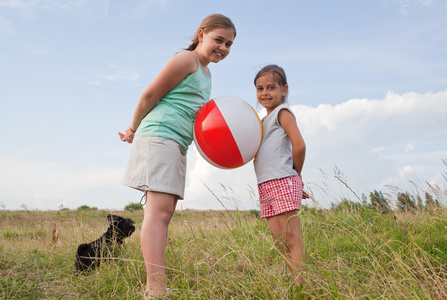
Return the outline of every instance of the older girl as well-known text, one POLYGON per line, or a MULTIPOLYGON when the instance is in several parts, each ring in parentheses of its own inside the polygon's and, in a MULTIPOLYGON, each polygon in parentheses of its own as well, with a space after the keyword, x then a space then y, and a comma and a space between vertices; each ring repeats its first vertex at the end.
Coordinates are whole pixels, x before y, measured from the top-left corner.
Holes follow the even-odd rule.
POLYGON ((226 58, 229 53, 237 32, 231 20, 222 15, 214 14, 205 18, 196 33, 191 45, 186 49, 170 58, 165 66, 158 75, 144 90, 137 104, 131 125, 124 134, 119 133, 121 140, 132 144, 130 157, 123 181, 124 185, 143 191, 146 200, 140 240, 147 273, 147 294, 156 296, 166 291, 165 263, 168 226, 175 210, 178 199, 183 199, 185 186, 186 168, 186 152, 193 139, 193 124, 197 111, 210 98, 211 84, 211 75, 207 65, 212 62, 217 63, 226 58))

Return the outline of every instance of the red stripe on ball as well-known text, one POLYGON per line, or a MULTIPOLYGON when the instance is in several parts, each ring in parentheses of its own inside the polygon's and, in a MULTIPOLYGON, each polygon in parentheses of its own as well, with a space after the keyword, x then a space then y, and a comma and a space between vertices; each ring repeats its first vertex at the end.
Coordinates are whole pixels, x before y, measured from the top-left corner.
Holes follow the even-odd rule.
POLYGON ((215 100, 210 100, 198 112, 194 125, 194 129, 196 141, 203 152, 212 162, 224 168, 236 168, 244 164, 242 156, 230 130, 222 114, 214 101, 215 100))

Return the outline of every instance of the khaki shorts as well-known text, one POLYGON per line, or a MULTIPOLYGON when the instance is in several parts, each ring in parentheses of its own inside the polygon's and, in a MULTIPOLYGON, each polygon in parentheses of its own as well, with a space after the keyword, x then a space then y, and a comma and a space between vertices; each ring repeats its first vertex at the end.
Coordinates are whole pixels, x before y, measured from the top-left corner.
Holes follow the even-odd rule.
POLYGON ((151 191, 160 192, 177 195, 179 199, 183 199, 185 187, 186 169, 186 154, 178 143, 172 140, 161 137, 153 136, 135 136, 132 145, 129 159, 122 184, 142 191, 151 191))

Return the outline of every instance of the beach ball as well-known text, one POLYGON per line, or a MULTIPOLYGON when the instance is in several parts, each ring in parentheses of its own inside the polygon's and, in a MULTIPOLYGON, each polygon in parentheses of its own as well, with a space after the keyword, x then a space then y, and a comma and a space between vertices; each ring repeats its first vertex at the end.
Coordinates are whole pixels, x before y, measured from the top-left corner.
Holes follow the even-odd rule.
POLYGON ((255 156, 261 144, 262 138, 262 124, 255 110, 246 102, 240 98, 229 96, 217 97, 207 102, 198 112, 194 124, 194 139, 196 147, 203 158, 212 165, 224 169, 230 169, 239 167, 251 161, 255 156))

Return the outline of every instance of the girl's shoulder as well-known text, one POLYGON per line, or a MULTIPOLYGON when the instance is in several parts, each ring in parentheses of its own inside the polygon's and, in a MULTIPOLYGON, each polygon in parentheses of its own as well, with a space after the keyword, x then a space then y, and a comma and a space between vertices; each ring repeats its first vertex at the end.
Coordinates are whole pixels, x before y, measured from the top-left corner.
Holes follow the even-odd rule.
POLYGON ((197 70, 198 65, 196 56, 194 52, 190 51, 184 50, 173 55, 168 61, 166 65, 169 67, 176 69, 186 70, 186 73, 191 74, 196 72, 197 70))
POLYGON ((283 103, 279 105, 278 105, 271 114, 273 115, 275 119, 278 119, 279 115, 284 111, 287 111, 294 116, 294 114, 292 110, 288 104, 287 103, 283 103))
POLYGON ((187 50, 183 50, 183 51, 178 52, 172 56, 170 60, 175 60, 175 61, 188 63, 196 65, 197 63, 197 58, 195 53, 191 51, 187 50))
POLYGON ((283 127, 284 120, 288 119, 291 120, 295 120, 295 116, 292 110, 288 104, 284 103, 283 103, 276 108, 275 120, 277 124, 283 127))
POLYGON ((281 109, 286 109, 291 111, 291 110, 290 106, 286 103, 284 103, 286 102, 282 103, 275 108, 275 110, 278 109, 278 111, 283 110, 281 109))
POLYGON ((292 108, 286 103, 282 103, 282 104, 278 106, 278 113, 282 112, 283 111, 287 111, 291 113, 293 116, 294 114, 292 108))
POLYGON ((173 57, 176 57, 184 59, 195 60, 193 61, 197 60, 196 54, 192 51, 187 50, 183 50, 174 54, 173 57))

